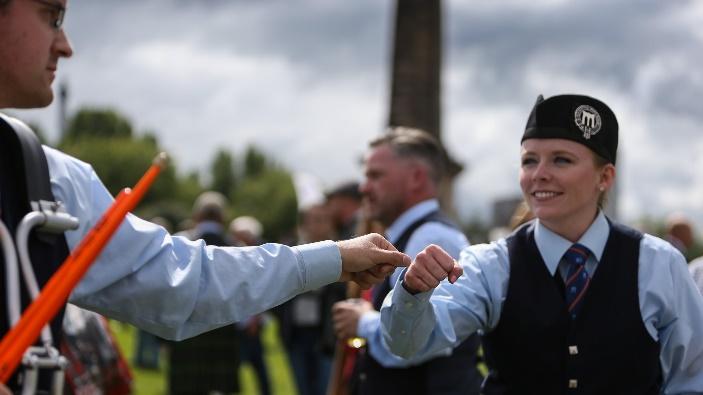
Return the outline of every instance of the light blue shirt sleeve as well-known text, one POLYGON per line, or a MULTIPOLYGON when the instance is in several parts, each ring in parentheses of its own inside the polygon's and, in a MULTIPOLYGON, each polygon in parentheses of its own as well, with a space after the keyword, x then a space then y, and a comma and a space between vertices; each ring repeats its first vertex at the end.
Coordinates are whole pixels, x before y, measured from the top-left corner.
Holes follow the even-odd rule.
MULTIPOLYGON (((361 318, 357 330, 359 336, 366 338, 369 345, 368 351, 382 366, 398 368, 416 365, 437 357, 451 355, 452 347, 439 348, 433 352, 419 355, 417 357, 403 358, 393 354, 385 343, 380 327, 380 314, 374 311, 364 314, 361 318)), ((462 249, 468 246, 468 241, 463 233, 442 223, 430 222, 422 225, 412 234, 405 249, 406 254, 413 258, 426 247, 431 244, 435 244, 443 248, 454 257, 458 257, 462 249)), ((398 282, 404 269, 397 269, 391 278, 391 283, 401 287, 398 282)))
POLYGON ((474 245, 462 251, 459 262, 465 273, 453 284, 444 281, 435 290, 412 295, 400 284, 387 297, 381 310, 381 331, 390 351, 407 359, 415 354, 417 359, 423 355, 436 353, 448 347, 453 347, 478 330, 486 332, 497 325, 507 290, 509 274, 507 251, 504 239, 490 244, 474 245))
POLYGON ((689 271, 693 278, 696 285, 701 293, 703 294, 703 256, 695 259, 689 263, 689 271))
MULTIPOLYGON (((475 331, 488 332, 497 326, 507 293, 510 267, 505 239, 495 243, 470 247, 463 252, 460 261, 465 273, 455 284, 443 283, 433 291, 411 296, 402 286, 396 287, 385 301, 381 311, 381 331, 389 349, 398 356, 418 358, 459 342, 475 331)), ((662 368, 664 394, 703 394, 703 342, 699 339, 703 330, 703 300, 687 270, 685 259, 678 251, 666 242, 650 235, 644 235, 640 245, 638 277, 638 289, 640 309, 645 327, 652 338, 660 343, 660 361, 662 368)), ((544 242, 544 238, 538 245, 546 262, 555 253, 549 249, 562 249, 561 243, 544 242)), ((545 262, 552 274, 557 270, 557 264, 545 262)), ((597 257, 601 257, 603 245, 599 251, 593 251, 597 257)), ((587 241, 595 235, 587 234, 582 241, 587 241)), ((594 229, 600 226, 597 219, 593 224, 594 229)), ((599 243, 590 241, 591 247, 599 243)))
POLYGON ((641 243, 640 253, 639 290, 640 306, 645 326, 652 337, 660 343, 660 361, 664 378, 662 387, 664 394, 703 394, 703 342, 700 337, 703 332, 703 300, 689 272, 683 255, 668 242, 650 235, 645 235, 641 243))
MULTIPOLYGON (((112 318, 127 322, 166 338, 182 339, 247 318, 283 302, 302 292, 308 291, 338 280, 341 273, 341 256, 336 244, 329 241, 293 247, 271 244, 258 247, 222 247, 206 246, 202 240, 191 241, 184 237, 169 235, 165 229, 130 214, 70 296, 70 302, 112 318)), ((45 147, 50 173, 52 190, 57 200, 64 202, 68 212, 79 219, 79 229, 65 233, 69 247, 73 249, 113 202, 112 197, 89 165, 53 149, 45 147)))

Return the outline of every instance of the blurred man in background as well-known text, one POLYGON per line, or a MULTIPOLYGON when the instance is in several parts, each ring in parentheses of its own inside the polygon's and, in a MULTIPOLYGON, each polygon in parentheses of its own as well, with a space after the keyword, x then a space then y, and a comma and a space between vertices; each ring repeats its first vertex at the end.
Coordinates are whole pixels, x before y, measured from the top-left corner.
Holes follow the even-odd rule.
POLYGON ((692 255, 695 240, 694 237, 693 226, 688 218, 683 213, 672 213, 667 217, 666 224, 666 231, 664 238, 680 251, 685 256, 688 262, 689 261, 696 257, 692 255))
MULTIPOLYGON (((388 133, 371 142, 364 163, 365 179, 359 188, 368 203, 369 217, 386 225, 386 236, 398 249, 413 257, 430 244, 439 245, 457 259, 462 249, 469 245, 465 236, 440 210, 438 199, 438 187, 444 174, 445 156, 441 146, 431 135, 416 129, 398 127, 389 129, 388 133)), ((381 336, 379 311, 385 297, 395 285, 400 273, 398 271, 373 288, 372 302, 355 300, 337 303, 333 309, 335 328, 340 338, 362 337, 367 340, 367 350, 357 360, 357 380, 356 391, 359 395, 418 394, 478 394, 482 378, 476 367, 479 338, 475 335, 453 349, 449 348, 422 360, 404 360, 390 353, 381 336)))
POLYGON ((337 236, 340 240, 349 239, 354 237, 359 220, 362 196, 359 190, 359 184, 356 182, 345 182, 332 189, 326 193, 326 201, 336 228, 337 236))

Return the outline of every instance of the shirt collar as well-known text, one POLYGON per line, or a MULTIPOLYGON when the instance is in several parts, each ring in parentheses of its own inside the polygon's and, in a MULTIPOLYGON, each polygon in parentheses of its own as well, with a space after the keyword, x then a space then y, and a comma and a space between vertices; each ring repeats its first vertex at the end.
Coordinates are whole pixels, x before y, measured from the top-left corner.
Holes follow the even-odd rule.
POLYGON ((437 199, 428 199, 413 206, 398 217, 385 232, 388 240, 392 243, 396 242, 397 240, 408 227, 417 220, 434 211, 439 210, 439 203, 437 199))
MULTIPOLYGON (((560 236, 548 229, 537 220, 535 222, 535 240, 539 251, 550 273, 554 275, 561 259, 566 251, 573 243, 560 236)), ((602 211, 599 211, 598 215, 578 242, 588 248, 591 252, 596 260, 600 262, 609 235, 610 227, 606 218, 602 211)))

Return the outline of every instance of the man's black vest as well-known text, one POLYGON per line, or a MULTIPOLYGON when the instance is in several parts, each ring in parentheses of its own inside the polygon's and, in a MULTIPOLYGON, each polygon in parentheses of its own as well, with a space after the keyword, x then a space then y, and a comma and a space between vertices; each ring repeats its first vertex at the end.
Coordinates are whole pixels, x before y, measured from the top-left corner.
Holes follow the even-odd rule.
MULTIPOLYGON (((27 129, 10 125, 4 116, 0 116, 0 217, 14 238, 17 227, 24 216, 31 211, 30 202, 40 200, 55 201, 51 189, 47 161, 40 144, 35 135, 27 129)), ((28 242, 28 249, 37 281, 41 289, 68 255, 69 251, 64 235, 31 232, 28 242)), ((4 291, 0 292, 0 336, 4 336, 9 331, 9 322, 7 309, 6 278, 4 256, 0 253, 0 288, 4 291)), ((61 336, 61 327, 63 316, 63 309, 50 324, 55 345, 57 349, 61 336)), ((31 300, 23 280, 20 285, 22 310, 28 306, 31 300)), ((11 388, 16 386, 17 374, 8 383, 11 388)), ((42 376, 39 389, 43 388, 44 381, 42 376)))
POLYGON ((564 295, 564 283, 558 271, 552 277, 547 269, 534 240, 534 225, 523 226, 507 239, 510 264, 510 275, 508 289, 498 326, 484 337, 484 346, 492 371, 484 385, 484 394, 619 394, 658 394, 662 379, 659 361, 659 344, 652 339, 644 325, 639 306, 638 283, 639 249, 642 234, 620 225, 611 224, 609 237, 577 318, 573 322, 568 315, 564 295))
MULTIPOLYGON (((452 355, 433 359, 420 365, 406 368, 386 368, 380 365, 371 355, 368 351, 360 356, 358 362, 358 395, 461 395, 478 394, 482 377, 477 368, 477 353, 480 343, 479 335, 472 335, 454 349, 452 355)), ((457 226, 439 212, 435 211, 419 219, 409 226, 394 245, 399 251, 405 251, 408 242, 413 233, 422 225, 429 222, 440 222, 457 230, 457 226)), ((379 310, 384 298, 391 290, 389 277, 373 291, 373 302, 375 309, 379 310)))

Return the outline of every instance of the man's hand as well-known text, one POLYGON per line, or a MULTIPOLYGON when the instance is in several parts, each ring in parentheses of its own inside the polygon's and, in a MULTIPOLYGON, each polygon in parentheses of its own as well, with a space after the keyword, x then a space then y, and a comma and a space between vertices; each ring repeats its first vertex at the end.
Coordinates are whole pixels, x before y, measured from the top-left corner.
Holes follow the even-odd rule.
POLYGON ((417 255, 414 262, 408 267, 403 280, 403 285, 407 291, 413 294, 428 291, 437 287, 442 280, 449 278, 449 282, 453 283, 463 274, 463 270, 455 260, 442 249, 435 245, 430 245, 417 255))
POLYGON ((397 251, 393 245, 380 235, 374 233, 352 239, 337 242, 340 251, 342 262, 342 272, 339 281, 353 281, 357 283, 364 289, 368 289, 373 285, 381 282, 389 274, 394 271, 396 267, 410 265, 410 258, 406 255, 397 251))
POLYGON ((339 339, 346 339, 358 336, 357 335, 357 330, 359 321, 362 315, 368 311, 372 311, 373 307, 370 302, 360 299, 349 299, 347 300, 338 302, 333 305, 332 310, 332 316, 335 333, 339 339))
POLYGON ((4 384, 0 383, 0 395, 12 395, 12 393, 4 384))

